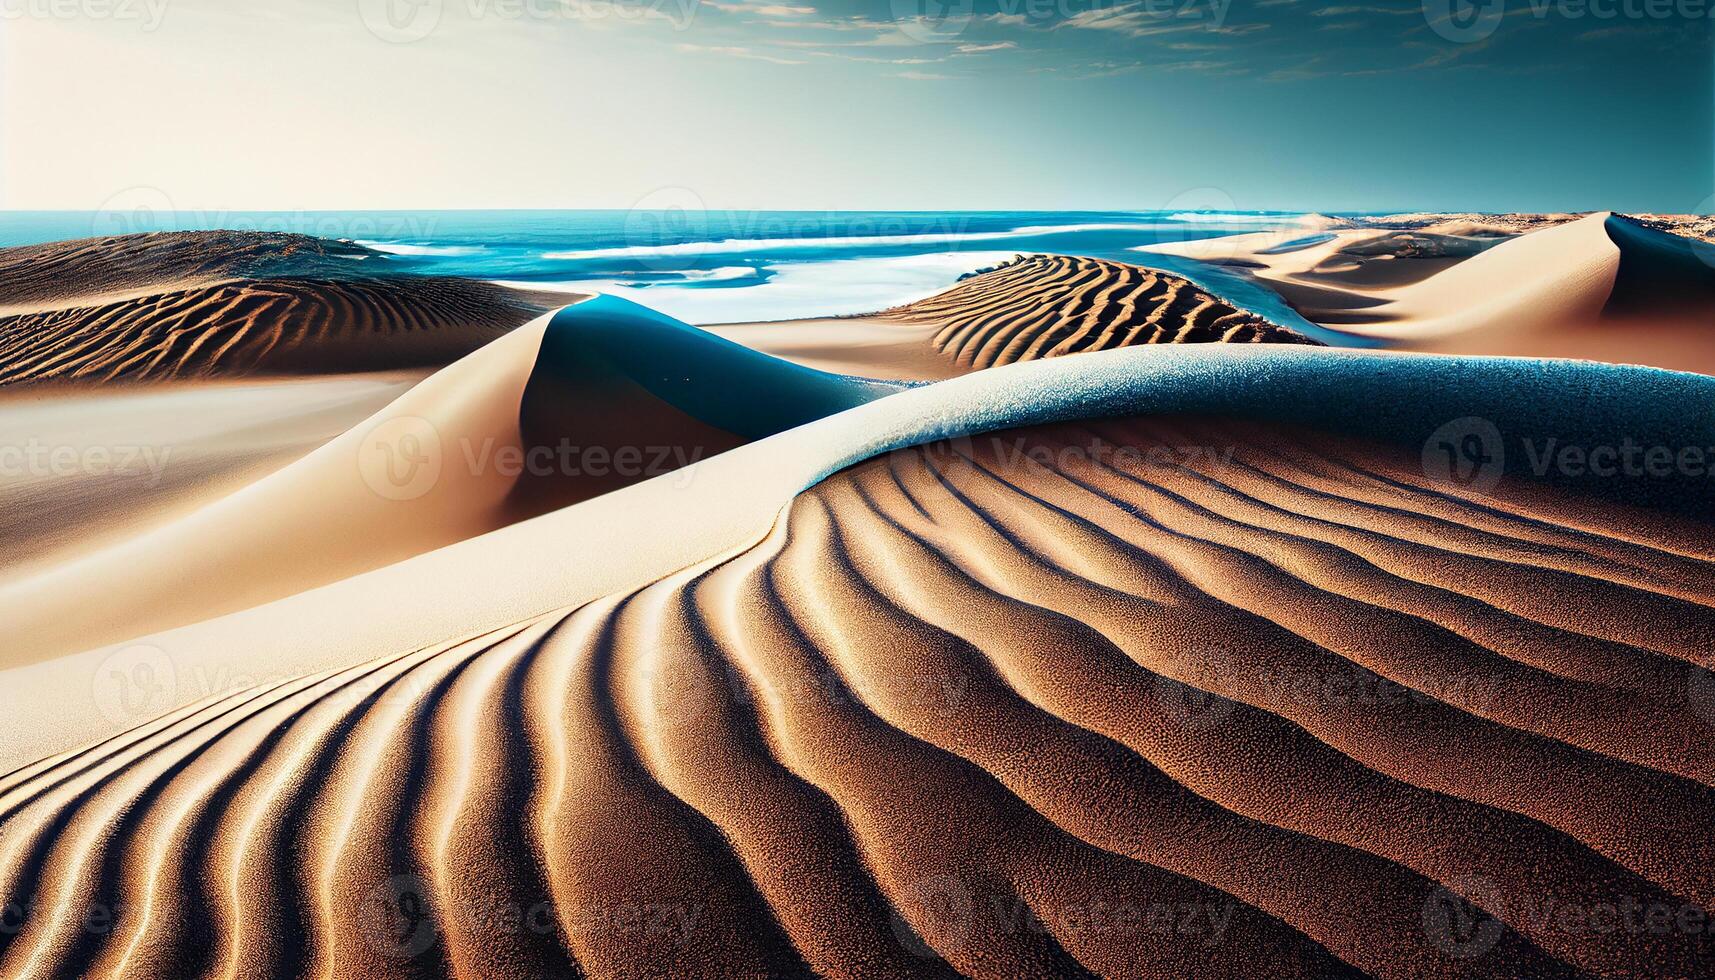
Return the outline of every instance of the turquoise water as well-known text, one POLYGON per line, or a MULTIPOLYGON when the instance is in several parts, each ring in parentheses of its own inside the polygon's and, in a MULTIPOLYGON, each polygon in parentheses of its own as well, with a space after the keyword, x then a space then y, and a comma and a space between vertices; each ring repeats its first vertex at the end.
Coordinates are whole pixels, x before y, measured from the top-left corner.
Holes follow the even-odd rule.
POLYGON ((460 275, 545 289, 608 291, 695 324, 769 320, 868 312, 933 294, 969 272, 995 264, 1021 252, 1054 252, 1135 261, 1181 273, 1228 300, 1290 327, 1322 336, 1267 289, 1214 265, 1162 255, 1139 256, 1135 246, 1289 227, 1298 215, 1278 212, 883 212, 645 211, 173 212, 141 209, 98 212, 0 212, 0 246, 148 231, 229 229, 283 231, 358 242, 388 254, 388 273, 460 275))

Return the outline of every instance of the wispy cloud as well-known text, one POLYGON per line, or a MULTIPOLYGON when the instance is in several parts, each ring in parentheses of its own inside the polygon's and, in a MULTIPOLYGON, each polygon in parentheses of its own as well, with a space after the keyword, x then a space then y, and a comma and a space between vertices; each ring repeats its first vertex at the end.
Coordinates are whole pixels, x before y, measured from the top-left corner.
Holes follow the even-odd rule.
POLYGON ((741 0, 696 0, 700 5, 710 7, 724 12, 752 14, 769 17, 794 17, 811 15, 817 13, 817 8, 809 6, 774 3, 748 3, 741 0))
POLYGON ((1310 16, 1321 17, 1359 15, 1394 16, 1423 16, 1422 8, 1415 6, 1409 8, 1366 5, 1336 5, 1323 7, 1310 12, 1310 16))
POLYGON ((809 63, 803 60, 780 57, 755 51, 747 47, 739 46, 717 46, 688 43, 679 43, 675 46, 678 51, 689 53, 705 53, 747 60, 753 60, 782 65, 803 65, 809 63))
POLYGON ((896 77, 903 79, 918 81, 946 80, 952 78, 950 75, 912 70, 908 70, 896 73, 896 77))
POLYGON ((971 54, 1013 49, 1019 47, 1013 40, 995 43, 981 44, 968 43, 959 45, 954 49, 961 54, 971 54))

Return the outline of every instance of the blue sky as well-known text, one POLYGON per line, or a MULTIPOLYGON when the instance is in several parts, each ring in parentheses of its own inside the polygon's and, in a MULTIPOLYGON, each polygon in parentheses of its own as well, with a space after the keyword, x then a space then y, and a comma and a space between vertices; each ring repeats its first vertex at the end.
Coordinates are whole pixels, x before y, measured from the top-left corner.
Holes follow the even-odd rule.
POLYGON ((118 13, 91 0, 86 16, 29 15, 31 0, 16 0, 24 15, 0 20, 0 206, 91 210, 136 197, 189 209, 599 207, 699 203, 716 208, 1276 209, 1708 210, 1715 190, 1710 23, 1702 0, 1515 0, 1349 3, 1333 0, 131 0, 118 13))

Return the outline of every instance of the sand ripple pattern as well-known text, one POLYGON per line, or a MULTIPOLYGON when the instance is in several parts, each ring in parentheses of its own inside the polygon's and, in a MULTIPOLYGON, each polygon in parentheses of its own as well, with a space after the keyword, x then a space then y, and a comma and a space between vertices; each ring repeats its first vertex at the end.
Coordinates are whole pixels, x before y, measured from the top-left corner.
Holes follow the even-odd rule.
POLYGON ((1706 530, 1589 509, 1530 490, 1477 501, 1425 482, 1404 455, 1319 436, 1227 424, 1129 421, 1038 428, 891 453, 838 474, 796 498, 763 541, 640 588, 457 643, 232 692, 0 778, 0 976, 1074 976, 1708 976, 1707 909, 1715 898, 1714 573, 1706 530))
POLYGON ((386 278, 328 280, 286 278, 235 282, 165 292, 97 305, 38 311, 0 318, 0 383, 152 381, 276 374, 316 374, 443 365, 475 349, 543 312, 502 287, 470 280, 386 278))
POLYGON ((1298 333, 1238 309, 1180 277, 1138 266, 1089 258, 1058 255, 1022 255, 1005 264, 973 276, 934 297, 884 312, 877 316, 914 323, 944 324, 932 340, 936 349, 966 368, 979 369, 1020 361, 1141 344, 1222 342, 1237 343, 1316 343, 1298 333))

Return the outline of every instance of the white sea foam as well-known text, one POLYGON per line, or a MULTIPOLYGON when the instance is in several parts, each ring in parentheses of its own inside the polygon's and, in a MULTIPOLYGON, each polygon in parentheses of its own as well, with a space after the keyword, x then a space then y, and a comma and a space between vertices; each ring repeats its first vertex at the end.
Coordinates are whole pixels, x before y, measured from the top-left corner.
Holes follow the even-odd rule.
POLYGON ((872 246, 909 246, 991 241, 1048 234, 1073 233, 1082 231, 1132 229, 1147 231, 1161 226, 1150 224, 1086 224, 1028 226, 1002 231, 968 232, 941 232, 916 234, 828 237, 768 238, 686 242, 664 245, 643 245, 564 251, 545 253, 542 258, 550 260, 577 260, 649 256, 656 257, 689 256, 767 251, 800 248, 856 248, 872 246))
POLYGON ((355 243, 375 250, 403 256, 465 256, 479 254, 483 249, 473 246, 448 246, 359 240, 355 243))
POLYGON ((572 280, 552 283, 505 281, 501 284, 519 288, 573 293, 595 291, 619 295, 689 323, 704 324, 782 320, 871 312, 920 299, 945 289, 961 275, 1010 259, 1014 253, 1002 251, 968 251, 879 258, 857 258, 815 262, 784 262, 767 265, 768 281, 739 288, 707 289, 694 284, 636 287, 611 279, 572 280))

